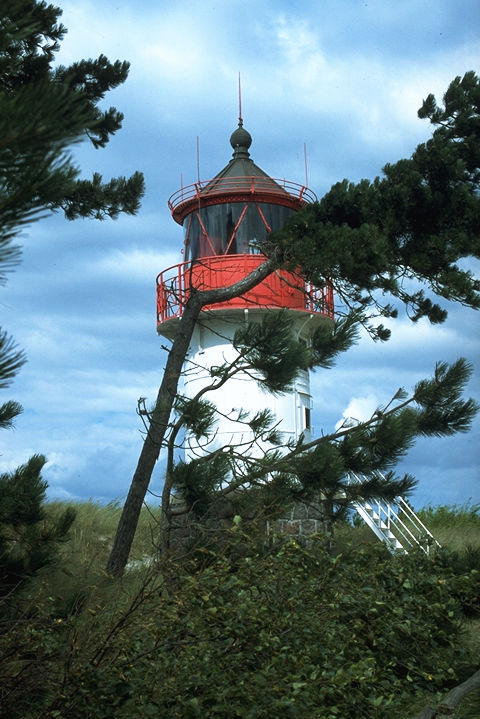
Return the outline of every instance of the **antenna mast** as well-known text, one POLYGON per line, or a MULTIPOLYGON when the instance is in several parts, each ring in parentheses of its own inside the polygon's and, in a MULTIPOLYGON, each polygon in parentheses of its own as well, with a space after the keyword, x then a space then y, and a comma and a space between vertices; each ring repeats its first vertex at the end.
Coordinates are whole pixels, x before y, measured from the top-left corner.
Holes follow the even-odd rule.
POLYGON ((239 125, 243 125, 242 110, 242 105, 241 84, 241 75, 239 71, 238 80, 238 91, 239 111, 239 125))
POLYGON ((307 156, 306 143, 304 143, 304 155, 305 175, 305 186, 308 187, 308 175, 307 156))
POLYGON ((197 135, 196 141, 197 161, 197 175, 198 181, 200 184, 200 157, 199 140, 199 136, 197 135))

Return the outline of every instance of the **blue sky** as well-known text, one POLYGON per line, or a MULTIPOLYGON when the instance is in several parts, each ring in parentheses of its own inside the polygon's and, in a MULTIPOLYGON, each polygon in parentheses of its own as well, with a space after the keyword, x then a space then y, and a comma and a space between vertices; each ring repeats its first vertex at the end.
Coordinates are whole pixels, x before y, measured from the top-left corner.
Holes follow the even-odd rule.
MULTIPOLYGON (((0 294, 1 323, 26 351, 29 360, 4 396, 21 402, 25 408, 13 431, 1 433, 0 471, 11 469, 37 451, 49 457, 45 472, 51 498, 111 500, 125 497, 142 443, 135 403, 140 396, 155 397, 166 358, 155 330, 155 275, 181 259, 182 230, 170 217, 166 199, 181 186, 197 180, 197 135, 199 139, 201 179, 213 177, 231 158, 229 139, 238 118, 237 73, 242 75, 244 124, 253 137, 251 156, 269 175, 304 182, 304 142, 307 148, 309 185, 320 197, 333 183, 346 177, 353 181, 378 175, 383 165, 406 156, 431 133, 429 125, 415 114, 430 91, 440 97, 455 76, 479 67, 480 6, 476 0, 419 0, 358 2, 351 0, 255 0, 194 1, 66 0, 60 3, 68 33, 58 58, 64 64, 101 54, 131 61, 130 79, 106 98, 126 115, 123 128, 105 150, 95 151, 86 144, 75 149, 75 156, 85 177, 97 170, 106 177, 144 171, 148 190, 138 216, 102 222, 87 220, 70 223, 58 215, 40 221, 22 233, 23 261, 0 294)), ((436 360, 452 360, 465 355, 477 368, 468 393, 480 400, 478 313, 452 305, 446 324, 434 328, 423 322, 413 326, 402 316, 392 326, 393 338, 381 347, 364 338, 357 347, 342 357, 332 371, 315 373, 312 380, 316 432, 330 431, 342 416, 365 416, 402 386, 409 388, 432 372, 436 360)), ((452 438, 421 441, 401 466, 416 475, 420 485, 413 497, 415 505, 480 501, 478 442, 480 424, 477 420, 471 433, 452 438)), ((161 466, 152 481, 153 493, 162 488, 161 466)))

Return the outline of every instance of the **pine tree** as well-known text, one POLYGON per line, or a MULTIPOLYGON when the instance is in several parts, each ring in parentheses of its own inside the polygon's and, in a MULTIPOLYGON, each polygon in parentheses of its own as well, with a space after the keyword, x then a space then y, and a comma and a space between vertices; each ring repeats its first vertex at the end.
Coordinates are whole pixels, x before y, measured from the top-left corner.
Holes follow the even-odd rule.
POLYGON ((26 464, 19 467, 13 472, 0 474, 0 598, 4 598, 24 585, 25 581, 40 569, 53 561, 58 555, 58 544, 67 538, 69 530, 75 518, 74 508, 68 508, 53 522, 48 520, 44 506, 47 484, 41 477, 41 471, 46 461, 43 455, 33 455, 26 464))
MULTIPOLYGON (((277 268, 301 269, 306 279, 321 287, 326 277, 332 284, 349 333, 324 330, 313 339, 312 366, 330 366, 337 352, 349 347, 356 327, 364 326, 375 340, 386 341, 390 335, 381 318, 396 316, 402 305, 413 322, 425 316, 433 323, 444 322, 447 312, 435 300, 436 296, 477 309, 480 305, 480 282, 457 263, 464 257, 479 257, 480 200, 479 196, 480 110, 480 81, 472 71, 455 79, 446 92, 442 109, 430 95, 419 110, 420 117, 429 118, 435 128, 431 139, 417 148, 410 158, 385 167, 381 177, 353 184, 346 180, 333 186, 323 198, 290 217, 281 230, 272 233, 260 248, 266 261, 244 280, 226 288, 193 292, 188 296, 153 410, 149 412, 145 438, 107 567, 110 572, 121 572, 127 560, 141 508, 158 455, 175 423, 171 417, 178 390, 178 385, 192 333, 202 307, 243 295, 277 268)), ((437 394, 431 405, 402 418, 410 417, 414 430, 404 421, 403 437, 397 430, 398 444, 389 451, 398 458, 418 434, 442 434, 466 430, 477 407, 460 396, 469 365, 463 362, 450 368, 437 367, 432 385, 427 382, 424 387, 444 387, 445 395, 437 394), (445 375, 452 379, 452 393, 440 378, 445 375)), ((337 455, 342 437, 357 437, 357 459, 362 456, 362 443, 372 439, 378 443, 394 412, 380 411, 362 428, 345 428, 332 437, 319 439, 319 446, 329 443, 337 455), (371 433, 378 426, 375 437, 362 436, 362 429, 371 433)), ((172 515, 170 492, 173 479, 167 475, 162 497, 164 533, 172 515)), ((290 450, 291 459, 304 456, 317 445, 304 445, 290 450)), ((417 388, 407 401, 422 405, 422 394, 417 388)), ((306 469, 300 461, 293 474, 306 477, 306 469)), ((394 404, 394 411, 401 412, 404 399, 394 404)), ((280 460, 275 454, 267 453, 267 461, 280 460)))
POLYGON ((34 0, 15 0, 2 12, 0 28, 0 128, 2 140, 0 146, 0 241, 6 245, 22 226, 46 211, 62 210, 68 219, 79 217, 115 217, 122 212, 134 214, 138 209, 143 190, 143 176, 137 172, 128 179, 121 177, 103 183, 101 174, 95 173, 91 180, 80 179, 78 169, 72 160, 70 149, 73 143, 89 139, 96 148, 105 147, 109 140, 122 126, 123 115, 113 107, 104 111, 98 107, 108 91, 123 83, 128 75, 129 63, 118 61, 111 63, 103 54, 96 60, 83 60, 68 67, 52 65, 66 29, 58 20, 62 13, 58 7, 34 0))
MULTIPOLYGON (((66 29, 59 21, 61 9, 38 0, 12 0, 0 11, 0 283, 5 283, 7 275, 20 260, 20 248, 14 241, 21 229, 49 212, 62 211, 68 220, 78 217, 113 218, 120 213, 135 214, 143 193, 143 176, 137 172, 129 178, 118 177, 105 182, 97 172, 91 180, 82 179, 70 153, 73 144, 87 139, 97 148, 105 147, 111 136, 121 128, 123 115, 114 108, 101 111, 99 104, 109 90, 124 82, 128 74, 129 63, 117 61, 112 64, 103 54, 97 60, 82 60, 68 67, 52 65, 66 29)), ((54 525, 46 522, 43 508, 46 486, 40 475, 46 458, 37 454, 16 470, 0 476, 0 596, 7 594, 54 557, 56 544, 65 537, 73 520, 72 512, 68 509, 54 525)), ((0 389, 7 388, 25 361, 24 354, 5 331, 0 330, 0 389)), ((0 428, 9 428, 22 409, 19 403, 9 399, 0 406, 0 428)))

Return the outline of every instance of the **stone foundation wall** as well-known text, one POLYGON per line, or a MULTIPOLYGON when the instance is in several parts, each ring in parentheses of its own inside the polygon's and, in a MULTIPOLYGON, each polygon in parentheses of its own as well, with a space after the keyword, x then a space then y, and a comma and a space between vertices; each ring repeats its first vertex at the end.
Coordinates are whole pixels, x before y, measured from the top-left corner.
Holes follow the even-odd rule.
POLYGON ((324 532, 324 523, 320 513, 319 506, 314 503, 310 504, 296 503, 290 509, 284 516, 274 521, 267 522, 267 532, 270 534, 283 535, 293 537, 302 537, 306 538, 314 534, 324 532))
POLYGON ((298 502, 288 510, 284 512, 283 516, 275 520, 266 520, 260 516, 242 516, 240 509, 225 501, 214 508, 210 515, 197 522, 192 522, 192 518, 187 515, 181 516, 173 523, 172 532, 172 547, 184 548, 195 542, 203 534, 203 542, 210 537, 215 540, 219 530, 227 530, 231 528, 234 516, 239 513, 244 522, 255 522, 260 532, 269 538, 278 537, 299 538, 305 540, 315 534, 323 534, 326 530, 318 504, 312 503, 307 504, 298 502))

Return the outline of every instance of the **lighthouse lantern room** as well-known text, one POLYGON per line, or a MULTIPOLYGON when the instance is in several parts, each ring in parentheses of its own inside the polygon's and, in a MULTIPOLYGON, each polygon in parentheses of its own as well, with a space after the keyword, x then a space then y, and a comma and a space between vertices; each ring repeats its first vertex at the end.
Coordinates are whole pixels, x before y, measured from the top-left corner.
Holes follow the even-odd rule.
MULTIPOLYGON (((269 233, 282 227, 288 217, 317 198, 307 187, 293 182, 271 178, 252 161, 249 152, 252 139, 241 119, 230 139, 234 154, 228 165, 211 180, 182 187, 170 197, 169 206, 174 220, 184 228, 184 261, 160 273, 157 278, 157 332, 173 339, 186 301, 192 289, 205 290, 229 286, 245 277, 266 259, 259 249, 269 233)), ((333 292, 327 282, 323 288, 313 287, 295 272, 280 270, 273 273, 251 290, 236 298, 204 307, 197 322, 184 367, 184 395, 192 399, 211 379, 210 369, 233 361, 237 355, 232 343, 236 331, 244 322, 259 321, 267 313, 281 309, 287 310, 296 336, 306 342, 321 322, 333 322, 333 292)), ((251 438, 247 424, 235 421, 241 408, 253 417, 258 411, 269 409, 279 423, 278 428, 286 441, 304 436, 308 441, 311 431, 311 401, 309 373, 301 372, 290 391, 277 397, 264 391, 250 374, 239 374, 207 397, 219 410, 214 439, 201 446, 191 437, 187 439, 186 459, 223 445, 247 446, 251 438)))

